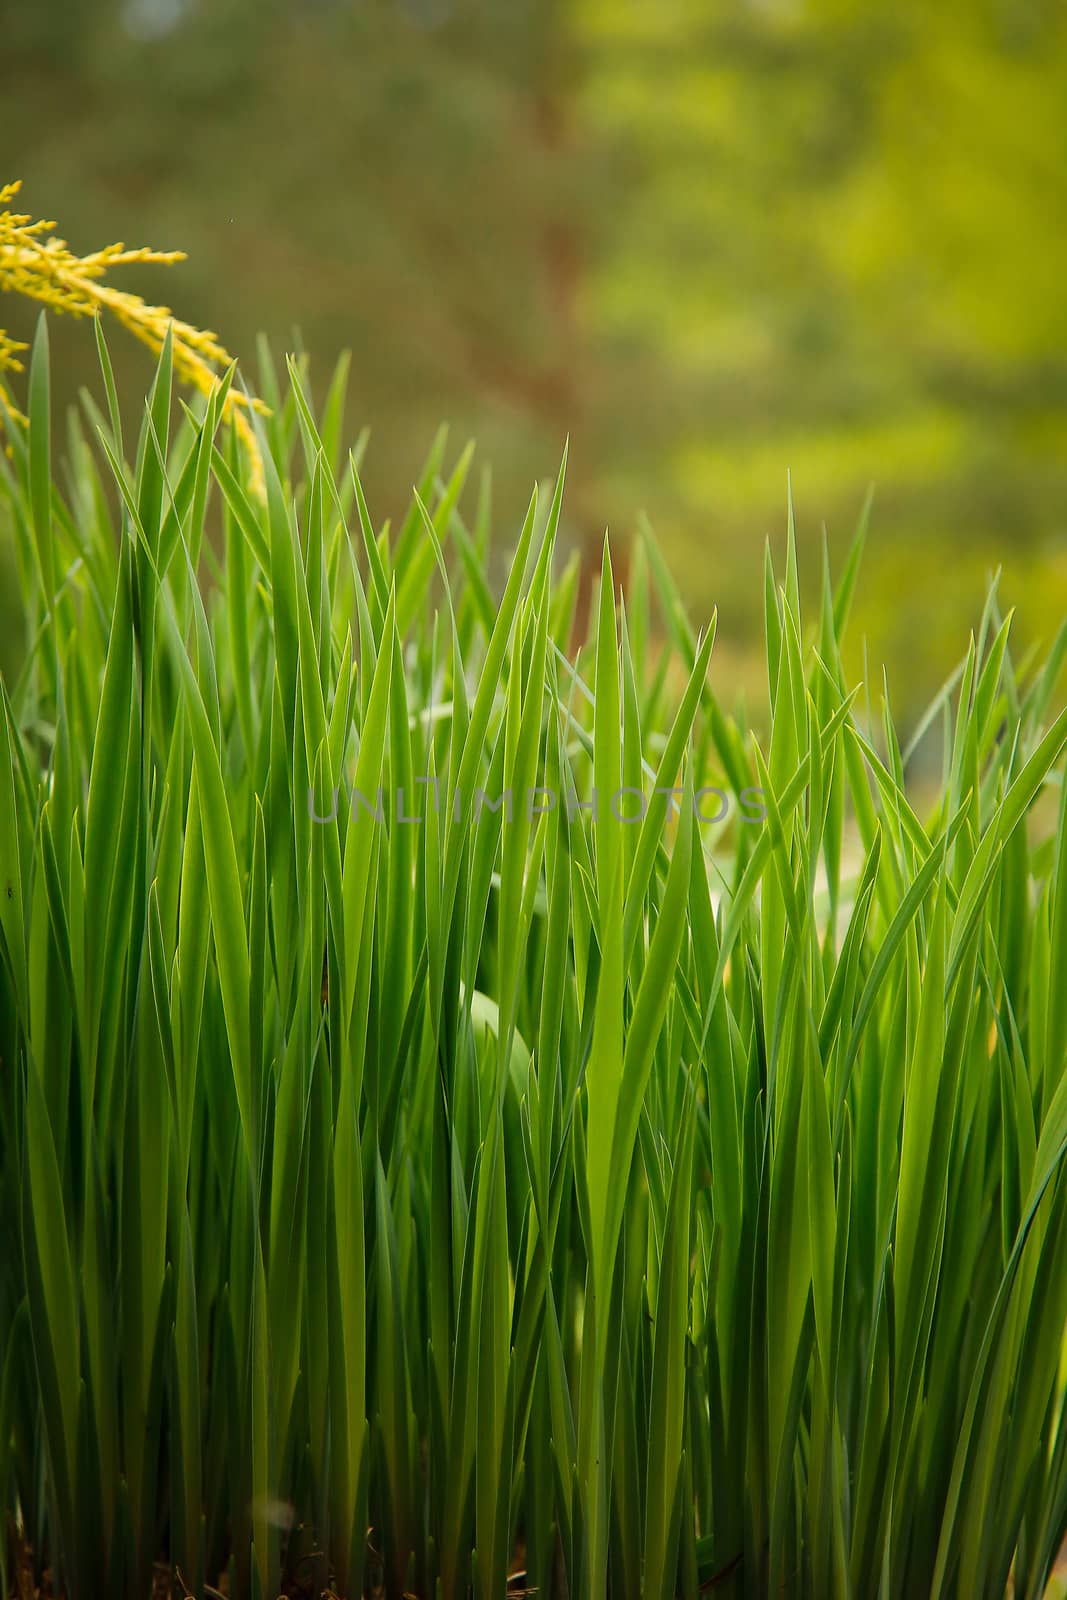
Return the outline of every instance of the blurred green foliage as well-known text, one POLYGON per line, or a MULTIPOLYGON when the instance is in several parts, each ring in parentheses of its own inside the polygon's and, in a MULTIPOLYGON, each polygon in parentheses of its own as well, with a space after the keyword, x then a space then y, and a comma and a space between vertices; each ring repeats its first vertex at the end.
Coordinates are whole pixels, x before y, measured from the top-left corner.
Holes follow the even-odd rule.
MULTIPOLYGON (((780 535, 790 469, 808 583, 816 583, 823 520, 838 546, 848 539, 870 483, 877 485, 859 621, 907 699, 932 692, 997 565, 1025 635, 1048 635, 1067 604, 1067 359, 1062 330, 1067 247, 1067 11, 1053 0, 732 0, 56 0, 7 0, 0 65, 0 148, 4 173, 25 178, 27 205, 57 215, 76 247, 118 238, 188 249, 187 266, 130 284, 220 332, 255 377, 255 333, 307 346, 322 377, 340 346, 353 349, 352 411, 375 432, 368 489, 378 516, 403 500, 426 442, 442 416, 495 463, 497 501, 518 514, 530 480, 572 435, 572 537, 594 543, 606 522, 622 536, 646 508, 699 615, 718 603, 722 646, 744 680, 764 537, 780 535)), ((92 338, 73 326, 57 344, 73 392, 93 374, 92 338)), ((143 392, 145 358, 127 350, 123 383, 143 392)))

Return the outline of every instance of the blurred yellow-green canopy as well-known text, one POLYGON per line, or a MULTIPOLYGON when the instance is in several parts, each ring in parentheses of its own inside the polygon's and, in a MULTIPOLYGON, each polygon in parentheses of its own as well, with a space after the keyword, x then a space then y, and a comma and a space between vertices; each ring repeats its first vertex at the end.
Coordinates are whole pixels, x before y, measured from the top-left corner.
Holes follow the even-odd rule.
MULTIPOLYGON (((625 536, 640 508, 649 512, 698 617, 718 603, 723 650, 740 674, 758 621, 763 540, 781 531, 790 470, 807 581, 817 581, 823 521, 838 552, 849 537, 870 483, 877 485, 857 621, 907 700, 933 692, 978 611, 987 571, 1003 565, 1005 603, 1018 603, 1023 632, 1048 636, 1067 603, 1067 316, 1067 12, 1054 0, 875 0, 509 0, 9 0, 0 20, 0 169, 25 180, 26 208, 57 217, 77 250, 118 238, 189 251, 188 264, 130 282, 239 351, 254 386, 256 333, 307 348, 322 383, 339 348, 352 348, 351 417, 373 429, 366 476, 376 517, 396 508, 440 419, 494 464, 496 508, 507 526, 534 476, 554 470, 565 433, 571 433, 570 537, 625 536)), ((52 328, 55 359, 69 398, 94 377, 94 342, 85 327, 52 328)), ((133 348, 121 352, 121 382, 143 388, 147 360, 133 348)), ((25 337, 30 313, 4 307, 3 323, 25 337)))

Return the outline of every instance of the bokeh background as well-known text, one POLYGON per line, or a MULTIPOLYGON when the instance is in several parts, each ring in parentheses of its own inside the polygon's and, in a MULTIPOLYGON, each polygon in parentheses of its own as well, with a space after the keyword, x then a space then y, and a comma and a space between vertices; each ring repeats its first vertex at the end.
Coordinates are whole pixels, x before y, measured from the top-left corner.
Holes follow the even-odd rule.
MULTIPOLYGON (((913 715, 963 648, 995 567, 1024 639, 1050 639, 1067 605, 1067 8, 1058 0, 489 0, 0 0, 0 175, 23 177, 26 208, 59 219, 61 234, 82 251, 115 239, 188 250, 187 264, 124 281, 221 335, 255 385, 257 332, 281 351, 302 344, 322 385, 341 346, 353 351, 349 419, 372 427, 366 486, 377 518, 398 510, 439 421, 449 420, 456 450, 472 434, 494 469, 494 504, 506 532, 521 513, 532 479, 554 472, 565 433, 572 437, 567 538, 594 549, 606 525, 621 544, 645 510, 662 540, 697 619, 719 606, 718 671, 744 685, 758 659, 763 541, 783 539, 787 471, 792 474, 804 582, 816 589, 824 523, 839 560, 871 484, 875 492, 854 637, 889 666, 896 708, 913 715)), ((59 384, 68 401, 97 376, 90 329, 52 327, 59 384)), ((150 360, 114 335, 122 386, 142 394, 150 360)), ((33 314, 5 302, 0 320, 25 337, 33 314)))

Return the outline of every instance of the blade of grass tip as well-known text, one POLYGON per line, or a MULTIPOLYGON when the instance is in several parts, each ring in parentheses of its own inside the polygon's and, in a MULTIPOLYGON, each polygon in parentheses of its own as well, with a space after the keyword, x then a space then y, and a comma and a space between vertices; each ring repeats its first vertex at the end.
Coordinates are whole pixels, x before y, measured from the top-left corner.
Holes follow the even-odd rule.
MULTIPOLYGON (((637 686, 627 624, 626 606, 622 603, 619 610, 619 666, 622 683, 621 704, 621 722, 622 788, 613 808, 629 822, 636 813, 647 812, 647 802, 644 796, 645 765, 643 761, 643 749, 637 686)), ((632 828, 628 826, 622 837, 625 865, 624 883, 629 884, 637 840, 632 828)))
POLYGON ((158 559, 158 539, 168 445, 173 371, 173 324, 168 322, 146 406, 138 447, 135 478, 139 520, 149 535, 153 557, 158 559))
MULTIPOLYGON (((226 585, 225 592, 232 658, 232 688, 246 761, 251 765, 255 755, 255 721, 253 709, 253 670, 250 637, 250 624, 254 622, 254 602, 250 593, 245 537, 231 508, 227 503, 223 517, 223 535, 226 569, 226 585)), ((195 553, 189 550, 189 566, 195 574, 195 553)))
MULTIPOLYGON (((647 549, 643 542, 637 540, 631 551, 627 595, 629 608, 631 639, 635 671, 639 683, 643 686, 652 679, 649 638, 650 628, 650 577, 648 565, 647 549)), ((647 707, 642 709, 647 720, 647 707)))
MULTIPOLYGON (((760 883, 762 874, 771 850, 771 833, 765 828, 759 832, 756 844, 746 862, 741 880, 729 903, 725 918, 719 953, 706 1002, 698 1052, 703 1055, 717 1002, 738 936, 760 883)), ((804 758, 779 798, 778 809, 782 819, 792 815, 800 801, 807 783, 810 769, 810 755, 804 758)), ((849 714, 857 692, 853 691, 840 705, 822 735, 824 758, 849 714)))
POLYGON ((1044 717, 1049 702, 1056 690, 1067 654, 1067 617, 1058 629, 1053 643, 1040 673, 1025 698, 1024 710, 1035 722, 1044 717))
POLYGON ((351 359, 351 351, 343 350, 337 359, 322 410, 321 435, 331 474, 336 479, 340 472, 343 428, 351 359))
POLYGON ((523 916, 525 882, 528 870, 532 814, 529 798, 534 795, 541 741, 546 673, 548 604, 543 596, 531 622, 534 631, 533 652, 520 707, 518 672, 512 674, 513 694, 508 705, 504 779, 506 790, 518 794, 517 813, 505 818, 502 842, 501 885, 499 903, 502 925, 513 932, 501 954, 500 995, 504 1021, 500 1057, 502 1069, 510 1056, 510 1044, 519 1006, 520 976, 531 928, 523 916))
POLYGON ((869 527, 870 513, 874 497, 874 485, 867 490, 850 545, 843 572, 834 595, 833 612, 834 628, 838 641, 843 638, 846 630, 869 527))
POLYGON ((997 593, 1003 569, 999 567, 991 573, 987 572, 985 597, 977 635, 977 658, 980 663, 983 659, 997 609, 997 593))
POLYGON ((764 546, 764 625, 768 680, 768 692, 772 715, 776 708, 776 700, 780 677, 780 664, 782 640, 782 627, 780 603, 774 573, 769 539, 764 546))
POLYGON ((473 533, 475 546, 483 562, 487 564, 492 523, 492 468, 487 462, 482 467, 479 477, 479 486, 473 533))
POLYGON ((211 452, 212 472, 230 508, 239 527, 263 572, 269 575, 271 568, 270 547, 261 527, 257 513, 253 509, 236 474, 231 468, 218 446, 213 444, 211 452))
POLYGON ((112 436, 111 442, 117 456, 121 459, 123 455, 123 442, 121 414, 111 360, 107 344, 102 317, 94 317, 94 330, 99 363, 104 383, 112 436))
POLYGON ((538 606, 551 603, 551 566, 558 534, 569 454, 569 438, 565 443, 552 498, 549 507, 542 541, 530 587, 530 592, 538 606))
POLYGON ((960 891, 958 906, 951 933, 948 974, 948 984, 952 984, 960 969, 969 942, 975 933, 1001 852, 1031 806, 1067 741, 1067 708, 1061 713, 1009 788, 993 822, 987 829, 971 861, 960 891))
MULTIPOLYGON (((222 415, 232 369, 223 384, 213 389, 197 434, 197 444, 190 453, 190 462, 195 462, 192 491, 192 500, 187 512, 189 528, 187 541, 193 572, 198 569, 203 541, 207 508, 212 482, 211 464, 214 441, 222 415)), ((236 433, 231 430, 235 454, 240 449, 236 433)), ((181 515, 186 515, 183 503, 181 515)))
POLYGON ((306 476, 311 477, 316 459, 323 450, 323 445, 310 404, 301 381, 300 366, 291 354, 286 356, 286 368, 290 384, 290 393, 294 403, 297 422, 303 448, 306 476))
MULTIPOLYGON (((437 430, 417 481, 417 487, 420 498, 426 503, 430 501, 435 483, 441 470, 449 432, 447 424, 441 424, 437 430)), ((402 572, 418 538, 421 522, 417 504, 413 498, 401 527, 394 553, 394 564, 397 571, 402 572)))
MULTIPOLYGON (((496 608, 485 572, 484 564, 459 512, 455 511, 451 520, 451 534, 461 558, 470 596, 483 633, 486 638, 491 634, 496 608)), ((429 515, 422 509, 427 519, 429 515)))
POLYGON ((800 613, 800 597, 796 529, 791 474, 787 471, 787 557, 784 599, 786 609, 794 617, 799 634, 801 618, 800 613))
POLYGON ((349 460, 350 476, 354 487, 362 538, 375 597, 383 619, 389 603, 389 581, 378 544, 354 457, 350 453, 349 460))
MULTIPOLYGON (((400 576, 397 603, 397 618, 400 635, 405 637, 422 604, 435 563, 435 553, 432 545, 420 542, 416 545, 398 546, 394 568, 400 576)), ((440 542, 447 536, 453 512, 460 499, 474 452, 474 442, 469 442, 462 453, 436 508, 432 519, 440 542)), ((413 492, 414 527, 420 529, 425 508, 424 498, 417 487, 413 492)))
POLYGON ((968 817, 965 805, 956 815, 932 847, 926 860, 916 874, 901 901, 877 950, 856 1006, 847 1047, 845 1051, 834 1113, 834 1126, 838 1127, 853 1066, 863 1041, 865 1026, 877 1001, 879 992, 901 943, 944 867, 946 855, 968 817))
POLYGON ((273 606, 274 636, 277 670, 282 692, 282 703, 290 739, 293 735, 299 668, 299 655, 296 586, 297 582, 295 541, 279 474, 260 422, 257 418, 255 423, 262 453, 266 491, 269 546, 269 570, 273 606))
POLYGON ((259 390, 268 408, 264 429, 269 453, 279 475, 284 473, 288 454, 283 404, 276 369, 270 345, 263 333, 257 335, 256 346, 259 369, 259 390))
MULTIPOLYGON (((673 783, 681 767, 684 752, 692 734, 717 632, 713 625, 700 643, 690 676, 663 749, 655 779, 654 794, 677 794, 677 788, 673 783)), ((630 882, 627 889, 625 913, 625 947, 627 962, 632 958, 635 939, 640 928, 644 899, 651 881, 657 853, 662 837, 662 820, 658 815, 658 809, 650 806, 642 822, 630 882)), ((671 801, 664 801, 669 813, 671 801)))
POLYGON ((446 878, 442 903, 442 917, 451 920, 461 864, 461 852, 469 831, 474 799, 474 779, 484 755, 485 740, 507 653, 511 641, 536 521, 537 491, 535 486, 483 663, 480 679, 460 748, 453 741, 452 754, 459 759, 454 773, 449 771, 450 789, 457 797, 455 806, 450 806, 446 839, 446 878))
POLYGON ((1002 703, 1002 676, 1004 672, 1009 632, 1014 616, 1013 608, 1002 621, 994 638, 980 676, 975 701, 976 719, 981 755, 986 755, 990 742, 996 736, 996 726, 993 720, 998 708, 1002 703))
POLYGON ((580 552, 574 551, 565 563, 562 571, 554 587, 551 633, 556 648, 560 651, 566 650, 573 635, 579 588, 581 569, 580 552))
MULTIPOLYGON (((165 475, 163 484, 167 494, 167 509, 161 520, 158 561, 161 580, 166 578, 177 544, 179 527, 189 515, 198 469, 203 477, 205 503, 210 469, 210 440, 205 447, 204 435, 214 411, 213 396, 207 402, 203 419, 193 423, 194 437, 193 444, 180 468, 176 484, 172 487, 165 475)), ((161 467, 165 468, 159 441, 153 433, 153 444, 161 467)), ((192 521, 190 517, 190 537, 192 537, 192 521)))
MULTIPOLYGON (((596 842, 596 867, 598 896, 602 908, 606 907, 609 886, 615 873, 617 859, 622 867, 620 823, 614 812, 615 797, 622 782, 622 743, 618 637, 613 573, 608 539, 605 534, 602 556, 599 609, 597 627, 595 693, 596 698, 593 773, 594 834, 596 842)), ((618 888, 621 895, 626 885, 620 880, 618 888)))
POLYGON ((689 662, 694 654, 696 646, 695 635, 683 602, 648 518, 642 514, 638 519, 639 533, 647 555, 653 580, 668 631, 678 651, 689 662))

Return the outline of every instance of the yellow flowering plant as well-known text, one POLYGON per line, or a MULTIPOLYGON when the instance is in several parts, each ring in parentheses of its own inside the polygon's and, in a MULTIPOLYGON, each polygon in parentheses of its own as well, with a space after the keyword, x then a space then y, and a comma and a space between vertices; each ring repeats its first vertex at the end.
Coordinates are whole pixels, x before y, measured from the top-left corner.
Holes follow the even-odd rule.
MULTIPOLYGON (((185 259, 185 253, 114 244, 80 257, 53 233, 57 223, 11 209, 22 186, 18 180, 0 186, 0 292, 15 292, 38 302, 50 311, 83 317, 107 313, 158 356, 170 327, 174 370, 180 381, 208 396, 233 359, 215 335, 174 317, 169 308, 148 303, 139 295, 114 287, 107 277, 115 267, 146 264, 170 265, 185 259)), ((258 446, 246 412, 251 408, 266 410, 259 400, 251 400, 232 386, 227 395, 222 416, 234 426, 254 465, 253 481, 258 480, 258 446)), ((9 414, 23 421, 4 382, 4 374, 22 371, 21 353, 27 348, 0 327, 0 395, 9 414)))

